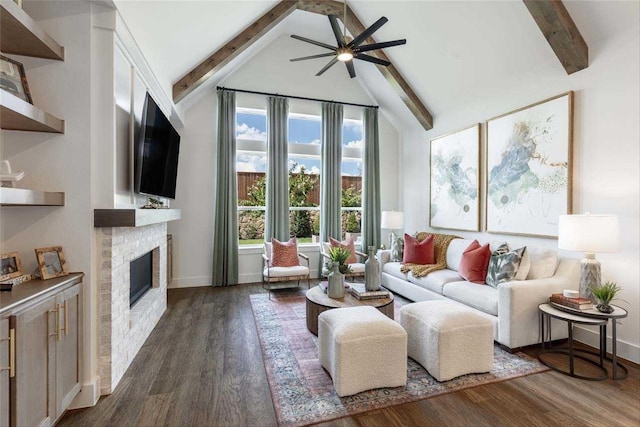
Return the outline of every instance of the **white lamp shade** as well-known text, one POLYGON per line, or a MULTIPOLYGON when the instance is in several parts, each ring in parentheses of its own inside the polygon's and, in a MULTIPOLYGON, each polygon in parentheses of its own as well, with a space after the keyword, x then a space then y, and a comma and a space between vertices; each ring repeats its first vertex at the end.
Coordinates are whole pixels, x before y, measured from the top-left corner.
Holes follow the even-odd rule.
POLYGON ((561 215, 559 218, 559 228, 558 245, 559 249, 578 251, 590 253, 616 252, 620 250, 620 237, 618 216, 614 215, 599 215, 586 214, 582 215, 561 215))
POLYGON ((395 230, 404 228, 404 217, 403 212, 393 211, 383 211, 381 218, 381 228, 395 230))

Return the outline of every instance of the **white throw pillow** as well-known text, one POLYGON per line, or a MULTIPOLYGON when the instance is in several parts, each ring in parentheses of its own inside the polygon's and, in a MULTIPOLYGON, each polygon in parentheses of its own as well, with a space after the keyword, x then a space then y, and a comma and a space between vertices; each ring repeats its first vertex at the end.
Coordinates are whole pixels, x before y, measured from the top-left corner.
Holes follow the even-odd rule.
POLYGON ((558 255, 556 251, 551 249, 543 249, 529 248, 527 251, 529 255, 530 263, 530 268, 526 280, 543 279, 551 277, 555 274, 559 261, 558 255))
POLYGON ((459 271, 459 267, 461 260, 462 256, 464 252, 474 240, 472 239, 452 239, 447 249, 446 258, 446 265, 448 269, 455 271, 459 271))
POLYGON ((529 249, 525 246, 525 250, 519 266, 514 280, 522 281, 527 279, 528 274, 530 270, 531 264, 529 253, 529 249))

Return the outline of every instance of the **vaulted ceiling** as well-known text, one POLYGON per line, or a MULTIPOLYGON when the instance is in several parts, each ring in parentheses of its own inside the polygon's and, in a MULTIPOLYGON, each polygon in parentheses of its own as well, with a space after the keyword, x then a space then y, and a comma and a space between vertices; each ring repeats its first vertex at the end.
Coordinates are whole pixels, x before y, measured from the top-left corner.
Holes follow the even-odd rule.
MULTIPOLYGON (((538 73, 567 74, 522 1, 354 1, 347 2, 366 27, 383 15, 390 19, 376 34, 376 40, 408 39, 407 45, 387 50, 386 54, 434 116, 462 102, 469 96, 484 96, 492 87, 514 80, 532 78, 538 73)), ((147 1, 115 0, 116 5, 167 93, 172 93, 172 85, 279 2, 275 0, 253 1, 147 1)), ((606 1, 563 1, 590 49, 590 62, 598 61, 598 52, 610 39, 636 25, 640 4, 635 1, 613 3, 606 1)), ((283 34, 296 34, 329 43, 333 42, 328 19, 319 15, 296 10, 268 33, 245 54, 250 55, 283 34)), ((390 91, 369 85, 369 90, 376 101, 382 104, 390 91)), ((371 80, 370 68, 375 71, 374 64, 357 64, 359 80, 362 73, 364 81, 371 80)), ((208 90, 225 72, 221 73, 193 94, 208 90)), ((281 65, 295 70, 296 64, 286 62, 281 65)), ((322 78, 309 75, 309 82, 322 78)), ((325 63, 320 59, 319 68, 325 63)))

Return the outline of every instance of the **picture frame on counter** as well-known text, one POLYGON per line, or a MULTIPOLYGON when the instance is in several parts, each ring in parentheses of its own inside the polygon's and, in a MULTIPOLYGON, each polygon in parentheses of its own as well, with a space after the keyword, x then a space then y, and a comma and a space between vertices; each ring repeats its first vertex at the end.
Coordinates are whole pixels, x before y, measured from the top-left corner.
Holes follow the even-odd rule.
POLYGON ((38 268, 42 279, 45 280, 68 275, 68 272, 66 262, 63 251, 61 246, 55 246, 53 247, 41 248, 35 249, 36 256, 38 263, 38 268))
POLYGON ((12 252, 8 253, 0 254, 0 281, 8 281, 11 279, 22 276, 22 266, 20 256, 18 252, 12 252))

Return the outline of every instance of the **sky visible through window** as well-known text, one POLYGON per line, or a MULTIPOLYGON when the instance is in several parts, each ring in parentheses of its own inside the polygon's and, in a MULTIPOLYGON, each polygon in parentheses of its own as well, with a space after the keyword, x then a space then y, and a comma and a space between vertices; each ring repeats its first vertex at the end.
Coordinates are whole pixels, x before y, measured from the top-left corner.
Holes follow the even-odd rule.
MULTIPOLYGON (((314 116, 291 114, 289 118, 289 144, 312 144, 319 145, 321 136, 321 121, 319 116, 314 116)), ((264 111, 249 112, 245 111, 238 111, 236 115, 236 134, 238 139, 266 141, 266 117, 264 111)), ((251 153, 243 152, 237 154, 237 171, 242 172, 266 172, 266 153, 251 153)), ((362 148, 363 141, 362 122, 355 120, 344 120, 343 129, 343 146, 347 147, 362 148)), ((289 159, 290 165, 297 162, 297 170, 303 166, 308 173, 320 174, 320 159, 316 157, 306 157, 293 154, 289 159)), ((362 169, 361 160, 346 160, 342 162, 342 175, 360 176, 362 169)))

